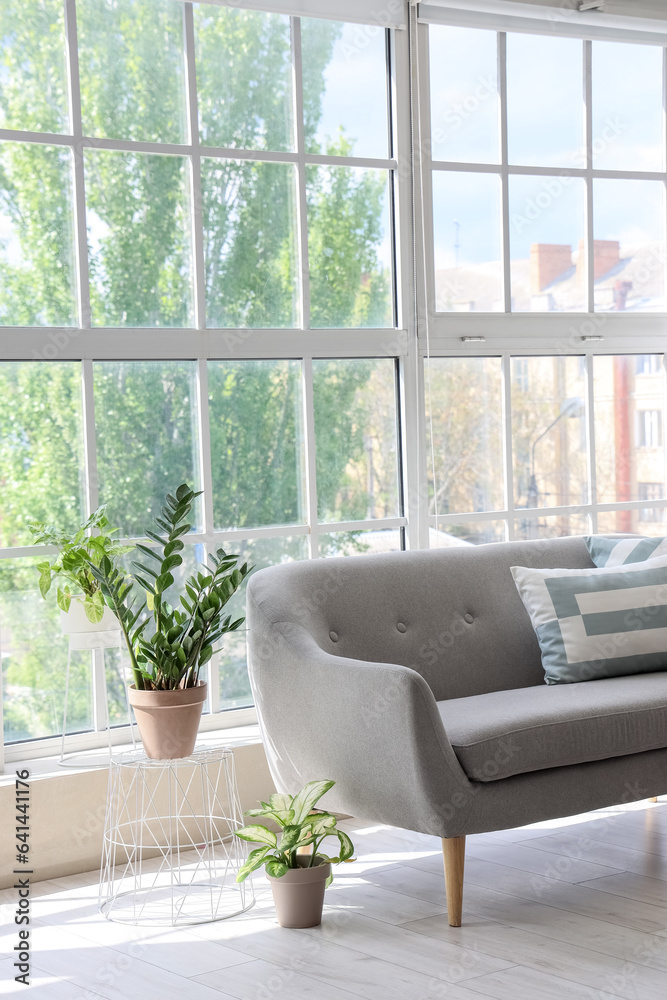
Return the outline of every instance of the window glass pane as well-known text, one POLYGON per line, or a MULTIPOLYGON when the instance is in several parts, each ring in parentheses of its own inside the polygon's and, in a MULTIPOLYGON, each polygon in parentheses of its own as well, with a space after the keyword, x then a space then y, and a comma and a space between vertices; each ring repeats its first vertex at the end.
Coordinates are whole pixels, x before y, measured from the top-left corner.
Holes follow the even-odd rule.
POLYGON ((208 327, 292 327, 297 325, 298 287, 296 256, 295 166, 288 164, 203 158, 201 167, 207 311, 208 327))
MULTIPOLYGON (((221 640, 222 652, 220 656, 220 698, 222 710, 252 705, 253 699, 247 672, 247 622, 236 632, 225 635, 221 640)), ((241 564, 246 561, 257 570, 288 561, 307 558, 308 549, 306 536, 250 540, 225 544, 226 551, 240 555, 241 564)), ((232 615, 232 620, 246 615, 246 582, 227 605, 228 613, 232 615)))
POLYGON ((486 312, 503 310, 503 283, 501 259, 500 212, 500 181, 496 175, 437 171, 433 175, 433 206, 436 305, 437 311, 486 312))
MULTIPOLYGON (((587 465, 584 368, 577 357, 512 358, 512 418, 515 507, 537 507, 576 505, 589 502, 587 465)), ((541 537, 528 535, 520 537, 541 537)))
POLYGON ((148 141, 185 142, 187 137, 185 110, 183 43, 183 6, 176 0, 77 0, 77 19, 82 125, 84 135, 148 141))
POLYGON ((650 537, 661 537, 667 535, 667 521, 664 508, 644 508, 637 510, 622 510, 599 513, 597 531, 602 534, 627 533, 634 533, 650 537))
POLYGON ((401 529, 385 529, 383 530, 371 530, 325 533, 319 535, 319 556, 349 556, 401 551, 401 529))
POLYGON ((76 286, 72 198, 72 158, 69 150, 40 144, 0 143, 0 324, 15 326, 71 326, 77 324, 76 286))
POLYGON ((292 89, 292 72, 289 16, 199 4, 194 4, 194 10, 200 141, 207 146, 276 150, 293 150, 292 89))
POLYGON ((313 374, 317 469, 318 516, 321 522, 346 521, 399 516, 397 448, 397 409, 394 359, 375 360, 313 361, 313 374))
MULTIPOLYGON (((660 354, 655 356, 654 371, 645 374, 638 370, 638 357, 630 355, 600 356, 594 359, 595 426, 598 501, 604 503, 665 498, 664 404, 665 375, 660 354), (650 484, 650 494, 645 484, 650 484)), ((610 529, 620 531, 635 531, 638 516, 636 512, 615 512, 613 522, 629 526, 610 529)))
POLYGON ((664 185, 658 181, 599 179, 593 181, 594 199, 594 225, 595 311, 641 311, 654 312, 664 310, 665 230, 664 185))
POLYGON ((267 361, 210 362, 208 366, 210 427, 213 488, 213 510, 216 529, 268 526, 304 522, 302 421, 301 416, 300 363, 296 361, 267 361))
POLYGON ((515 520, 514 536, 516 540, 526 540, 542 538, 550 538, 577 535, 585 535, 591 533, 590 518, 585 514, 574 514, 565 516, 546 516, 538 518, 527 518, 515 520))
POLYGON ((393 310, 391 284, 391 236, 389 212, 388 171, 336 166, 307 167, 308 241, 310 280, 311 324, 314 328, 333 327, 387 327, 393 325, 393 310))
POLYGON ((429 528, 429 540, 430 548, 441 548, 491 543, 506 540, 506 521, 500 520, 496 521, 482 521, 439 525, 437 529, 433 527, 429 528))
POLYGON ((0 4, 0 128, 16 129, 54 133, 70 132, 65 53, 64 5, 62 0, 3 0, 0 4))
POLYGON ((583 45, 579 40, 528 34, 507 33, 507 102, 509 162, 513 164, 585 168, 584 129, 583 45))
POLYGON ((429 25, 430 91, 432 158, 446 161, 496 163, 500 160, 499 139, 499 114, 497 36, 493 31, 435 25, 429 25))
MULTIPOLYGON (((161 508, 167 492, 173 492, 184 481, 197 490, 199 480, 198 441, 196 423, 196 364, 192 362, 101 362, 94 365, 95 408, 100 502, 109 504, 108 516, 112 524, 119 527, 121 537, 141 536, 161 508)), ((202 524, 197 503, 193 512, 195 529, 202 524)))
POLYGON ((593 45, 592 64, 593 104, 593 166, 600 169, 664 170, 663 123, 663 49, 657 46, 595 41, 593 45))
POLYGON ((374 157, 388 156, 387 111, 387 83, 385 31, 374 26, 335 22, 322 19, 302 18, 302 56, 304 80, 304 117, 306 148, 309 152, 374 157))
POLYGON ((502 442, 502 395, 501 362, 499 358, 437 358, 430 361, 425 374, 427 401, 427 462, 429 478, 430 513, 435 513, 432 455, 435 461, 435 475, 438 514, 461 513, 502 509, 504 505, 504 484, 502 442))
POLYGON ((558 177, 511 176, 509 180, 512 311, 584 311, 586 304, 586 270, 583 238, 585 229, 585 183, 583 179, 562 175, 558 177))
POLYGON ((37 363, 33 362, 20 363, 4 362, 0 364, 0 467, 2 471, 2 489, 0 493, 0 544, 4 547, 32 544, 33 538, 28 529, 28 523, 34 520, 55 524, 64 530, 75 530, 84 518, 82 488, 83 450, 81 408, 81 376, 79 363, 37 363))
MULTIPOLYGON (((0 648, 2 660, 4 739, 8 742, 52 736, 62 733, 65 683, 68 645, 60 630, 60 619, 54 593, 50 593, 46 602, 39 594, 37 564, 41 558, 13 560, 0 560, 0 648)), ((92 685, 91 654, 87 652, 73 652, 70 669, 67 732, 92 729, 92 685)))
POLYGON ((100 326, 183 327, 192 326, 187 160, 183 157, 151 155, 110 151, 86 150, 85 155, 91 305, 94 324, 100 326))

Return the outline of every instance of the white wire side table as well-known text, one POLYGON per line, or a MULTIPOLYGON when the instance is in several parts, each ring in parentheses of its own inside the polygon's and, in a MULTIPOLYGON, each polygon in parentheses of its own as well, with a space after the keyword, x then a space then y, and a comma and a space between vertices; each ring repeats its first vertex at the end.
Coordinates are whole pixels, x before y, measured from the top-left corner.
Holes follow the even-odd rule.
POLYGON ((109 784, 98 907, 106 918, 121 923, 178 926, 215 921, 244 912, 255 903, 251 880, 237 885, 236 877, 247 856, 247 845, 235 835, 243 823, 232 749, 221 747, 197 747, 189 757, 163 761, 149 759, 141 749, 111 757, 109 773, 109 784))

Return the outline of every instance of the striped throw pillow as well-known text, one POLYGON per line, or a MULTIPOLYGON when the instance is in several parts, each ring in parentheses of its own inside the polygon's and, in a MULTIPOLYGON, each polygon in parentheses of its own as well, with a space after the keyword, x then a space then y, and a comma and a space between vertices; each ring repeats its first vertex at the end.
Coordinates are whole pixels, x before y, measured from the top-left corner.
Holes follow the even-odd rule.
POLYGON ((667 669, 667 555, 644 563, 579 570, 512 567, 511 572, 538 639, 547 684, 569 683, 667 669))
POLYGON ((627 537, 615 538, 602 535, 586 536, 585 541, 593 562, 597 567, 626 565, 665 555, 667 555, 667 537, 627 537))

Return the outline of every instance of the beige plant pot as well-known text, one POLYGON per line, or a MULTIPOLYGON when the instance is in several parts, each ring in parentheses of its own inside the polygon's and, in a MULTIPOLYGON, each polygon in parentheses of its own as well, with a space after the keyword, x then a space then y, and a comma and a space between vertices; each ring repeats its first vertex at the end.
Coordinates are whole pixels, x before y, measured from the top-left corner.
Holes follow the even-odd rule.
POLYGON ((305 928, 321 924, 326 882, 332 870, 329 862, 311 867, 307 867, 311 856, 298 856, 297 861, 300 867, 288 870, 283 876, 277 878, 267 874, 272 890, 279 925, 288 928, 305 928))
POLYGON ((190 755, 194 749, 203 707, 207 694, 207 683, 200 682, 196 687, 169 691, 137 690, 134 684, 129 686, 129 701, 133 708, 146 754, 149 758, 162 760, 182 758, 190 755))

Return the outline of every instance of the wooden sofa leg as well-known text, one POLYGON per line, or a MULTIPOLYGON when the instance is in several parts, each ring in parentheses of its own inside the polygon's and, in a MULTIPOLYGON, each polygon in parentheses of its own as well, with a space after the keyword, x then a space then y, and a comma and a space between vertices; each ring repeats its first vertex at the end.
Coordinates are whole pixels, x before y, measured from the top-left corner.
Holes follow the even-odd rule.
POLYGON ((657 803, 658 799, 657 795, 652 797, 650 797, 649 800, 650 802, 657 803))
POLYGON ((461 927, 465 851, 465 836, 442 839, 445 875, 447 907, 449 925, 455 927, 461 927))

